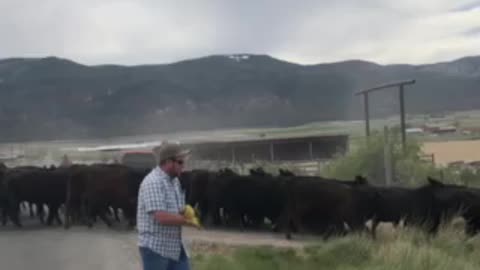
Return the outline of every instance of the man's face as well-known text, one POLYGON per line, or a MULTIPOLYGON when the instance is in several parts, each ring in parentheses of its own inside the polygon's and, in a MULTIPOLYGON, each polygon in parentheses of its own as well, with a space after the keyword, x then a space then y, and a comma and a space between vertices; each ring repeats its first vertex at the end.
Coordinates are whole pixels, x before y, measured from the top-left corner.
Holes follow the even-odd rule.
POLYGON ((178 157, 171 159, 167 164, 166 168, 168 172, 167 172, 170 176, 174 177, 178 177, 183 171, 185 164, 185 157, 178 157))

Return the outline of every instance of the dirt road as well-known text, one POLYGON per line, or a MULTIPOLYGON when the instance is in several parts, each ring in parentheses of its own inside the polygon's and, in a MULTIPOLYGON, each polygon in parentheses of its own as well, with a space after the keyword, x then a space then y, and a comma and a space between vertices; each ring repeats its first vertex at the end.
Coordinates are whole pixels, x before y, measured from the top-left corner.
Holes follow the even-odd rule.
POLYGON ((135 245, 134 235, 130 233, 99 229, 90 230, 82 228, 77 228, 67 231, 60 228, 56 229, 43 228, 27 229, 18 230, 0 231, 0 259, 1 269, 19 270, 24 269, 41 270, 45 269, 56 270, 69 270, 92 269, 107 270, 140 269, 139 267, 135 245))
MULTIPOLYGON (((19 270, 31 269, 36 270, 83 270, 88 269, 97 270, 123 270, 140 269, 135 232, 120 230, 113 230, 98 226, 90 230, 82 227, 75 227, 67 231, 61 228, 48 228, 38 225, 30 225, 22 229, 17 229, 12 227, 0 228, 0 269, 19 270)), ((281 247, 301 247, 310 241, 303 239, 292 241, 284 240, 283 235, 267 233, 220 231, 185 229, 184 234, 187 245, 196 252, 201 252, 206 247, 205 243, 213 243, 231 245, 269 245, 281 247)))

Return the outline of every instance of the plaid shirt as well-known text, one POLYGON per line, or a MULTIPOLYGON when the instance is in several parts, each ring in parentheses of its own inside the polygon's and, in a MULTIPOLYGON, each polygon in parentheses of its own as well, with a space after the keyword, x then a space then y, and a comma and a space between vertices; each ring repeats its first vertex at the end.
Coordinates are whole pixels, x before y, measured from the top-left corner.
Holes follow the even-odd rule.
POLYGON ((181 191, 179 180, 176 178, 173 179, 164 172, 157 166, 145 177, 141 184, 138 197, 137 220, 137 227, 139 235, 138 241, 139 246, 148 248, 164 257, 175 260, 179 260, 181 254, 182 242, 181 226, 163 225, 159 223, 155 220, 153 215, 155 211, 164 211, 177 214, 181 212, 185 206, 185 199, 184 195, 181 191))

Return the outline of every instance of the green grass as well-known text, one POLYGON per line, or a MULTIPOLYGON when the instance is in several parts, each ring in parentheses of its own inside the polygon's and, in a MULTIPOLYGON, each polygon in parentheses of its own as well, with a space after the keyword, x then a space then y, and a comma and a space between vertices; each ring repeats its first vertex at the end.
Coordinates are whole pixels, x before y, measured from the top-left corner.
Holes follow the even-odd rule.
POLYGON ((480 238, 467 239, 462 232, 448 229, 441 232, 439 236, 432 239, 417 231, 403 230, 399 233, 382 237, 374 241, 366 236, 350 236, 319 243, 313 246, 309 246, 302 249, 278 249, 270 247, 245 247, 236 249, 228 254, 220 255, 209 255, 205 253, 194 255, 193 260, 193 268, 199 270, 231 269, 238 270, 308 269, 394 269, 398 270, 431 269, 480 269, 480 238))

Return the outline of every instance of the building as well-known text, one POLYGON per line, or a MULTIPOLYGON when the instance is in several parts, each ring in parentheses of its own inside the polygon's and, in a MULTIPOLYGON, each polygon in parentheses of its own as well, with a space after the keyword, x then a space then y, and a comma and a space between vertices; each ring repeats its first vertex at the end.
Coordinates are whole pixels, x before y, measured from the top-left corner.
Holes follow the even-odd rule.
POLYGON ((195 160, 212 161, 228 161, 232 163, 248 163, 258 161, 283 162, 295 162, 315 160, 324 160, 333 158, 336 154, 344 154, 348 149, 348 135, 332 135, 328 136, 314 136, 302 137, 280 138, 267 138, 263 137, 258 139, 223 141, 217 141, 183 144, 188 148, 192 150, 192 156, 195 160))

